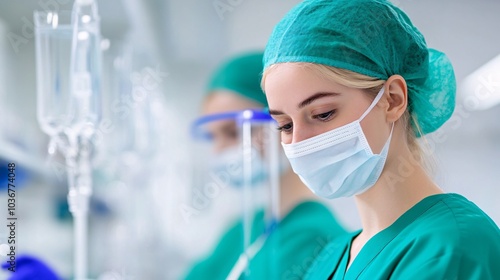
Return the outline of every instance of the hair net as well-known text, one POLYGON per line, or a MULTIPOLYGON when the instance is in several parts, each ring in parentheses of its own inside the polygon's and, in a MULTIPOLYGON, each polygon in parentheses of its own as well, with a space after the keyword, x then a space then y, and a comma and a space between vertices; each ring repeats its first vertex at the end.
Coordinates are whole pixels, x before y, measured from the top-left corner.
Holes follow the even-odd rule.
POLYGON ((436 50, 428 49, 424 38, 405 13, 388 1, 382 0, 306 0, 291 10, 275 27, 265 51, 264 60, 265 68, 273 64, 287 62, 310 62, 345 69, 379 79, 386 80, 392 75, 399 74, 406 80, 408 86, 409 110, 415 116, 423 134, 435 131, 450 117, 454 109, 456 85, 452 64, 444 54, 436 50))
POLYGON ((261 75, 263 68, 263 52, 255 52, 241 55, 234 57, 220 66, 214 74, 208 86, 207 92, 210 93, 216 90, 229 90, 254 101, 267 107, 267 101, 265 95, 262 90, 260 85, 261 75))

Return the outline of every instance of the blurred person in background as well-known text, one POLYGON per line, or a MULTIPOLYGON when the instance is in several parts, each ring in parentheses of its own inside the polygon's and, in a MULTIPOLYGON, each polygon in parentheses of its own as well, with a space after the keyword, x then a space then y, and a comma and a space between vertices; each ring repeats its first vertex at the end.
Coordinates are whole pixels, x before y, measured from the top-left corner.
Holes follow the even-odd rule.
MULTIPOLYGON (((344 229, 340 226, 329 209, 317 201, 311 192, 292 171, 285 159, 280 168, 281 172, 280 189, 280 205, 278 221, 276 227, 270 234, 269 239, 276 237, 275 243, 266 241, 257 253, 249 260, 247 277, 251 279, 267 279, 269 266, 274 263, 278 264, 277 273, 279 279, 301 279, 303 275, 314 258, 320 251, 325 241, 345 233, 344 229), (273 256, 274 260, 270 260, 268 256, 273 256), (271 250, 277 250, 274 255, 271 250)), ((267 107, 266 98, 260 86, 263 52, 253 52, 235 56, 224 63, 215 71, 207 89, 203 105, 203 115, 211 115, 239 111, 249 109, 258 109, 262 110, 267 107)), ((192 267, 184 278, 189 280, 200 279, 226 279, 238 261, 240 254, 244 251, 243 244, 243 222, 240 218, 229 227, 211 253, 192 267)), ((232 120, 223 120, 211 125, 210 131, 213 148, 216 156, 229 151, 237 153, 233 148, 238 146, 241 140, 236 122, 232 120)), ((256 243, 259 236, 265 226, 255 218, 252 227, 251 242, 256 243)))

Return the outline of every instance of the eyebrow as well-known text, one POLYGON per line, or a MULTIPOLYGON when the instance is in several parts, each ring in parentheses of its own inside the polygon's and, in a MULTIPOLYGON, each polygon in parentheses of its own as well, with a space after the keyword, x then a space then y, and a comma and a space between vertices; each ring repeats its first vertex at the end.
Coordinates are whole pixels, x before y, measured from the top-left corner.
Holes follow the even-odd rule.
POLYGON ((340 93, 330 92, 319 92, 309 97, 303 101, 298 105, 299 110, 300 109, 308 105, 321 98, 340 95, 338 94, 340 93))
MULTIPOLYGON (((301 109, 306 106, 310 104, 319 99, 327 97, 336 96, 340 95, 339 93, 333 92, 320 92, 314 94, 303 101, 299 103, 298 108, 301 109)), ((280 111, 276 110, 269 109, 269 114, 272 115, 283 115, 284 113, 280 111)))

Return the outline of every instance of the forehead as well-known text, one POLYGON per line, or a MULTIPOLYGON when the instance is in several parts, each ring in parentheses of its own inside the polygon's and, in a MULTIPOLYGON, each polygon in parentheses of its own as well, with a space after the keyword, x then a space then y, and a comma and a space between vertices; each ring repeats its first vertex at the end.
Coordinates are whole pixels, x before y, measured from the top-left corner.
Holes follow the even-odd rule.
POLYGON ((278 107, 291 103, 297 104, 301 101, 313 94, 320 92, 338 92, 340 93, 346 90, 347 88, 321 75, 316 71, 301 64, 295 63, 281 63, 283 64, 278 64, 268 71, 264 83, 264 87, 270 108, 271 109, 283 109, 278 107))

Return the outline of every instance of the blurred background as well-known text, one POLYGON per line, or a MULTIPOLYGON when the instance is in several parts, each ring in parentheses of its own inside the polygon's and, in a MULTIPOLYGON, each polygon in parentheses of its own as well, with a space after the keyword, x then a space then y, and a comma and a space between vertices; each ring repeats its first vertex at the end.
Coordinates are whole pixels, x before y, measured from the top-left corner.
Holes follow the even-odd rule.
MULTIPOLYGON (((103 116, 108 122, 101 130, 101 140, 94 161, 94 197, 91 203, 90 230, 90 268, 92 277, 106 279, 115 275, 133 274, 134 269, 149 273, 144 279, 177 279, 192 260, 203 254, 217 238, 228 213, 222 213, 217 220, 204 219, 204 212, 210 210, 210 205, 194 212, 197 197, 191 190, 193 169, 200 159, 192 155, 188 127, 200 111, 200 104, 209 75, 222 60, 239 52, 263 49, 273 27, 285 13, 300 1, 238 0, 102 0, 98 3, 103 41, 103 116), (146 97, 112 95, 125 87, 130 92, 146 91, 146 97), (132 144, 123 139, 134 139, 132 144), (205 230, 198 231, 200 223, 205 230)), ((500 38, 498 34, 500 2, 495 0, 423 0, 419 1, 399 0, 394 2, 407 13, 426 38, 428 46, 445 52, 453 63, 459 88, 455 113, 450 121, 437 132, 426 137, 429 154, 435 161, 434 176, 444 190, 462 194, 474 202, 500 225, 500 66, 500 38)), ((33 14, 34 10, 71 10, 73 0, 0 0, 0 156, 2 167, 13 161, 17 166, 18 253, 30 253, 42 257, 62 275, 72 275, 72 224, 66 201, 67 188, 64 159, 59 155, 49 156, 47 150, 49 139, 39 128, 36 113, 36 82, 33 14)), ((343 224, 350 229, 360 228, 353 199, 327 201, 343 224)), ((4 186, 0 186, 0 213, 6 213, 7 195, 4 186)), ((1 229, 0 244, 6 243, 8 231, 1 229)), ((227 198, 223 193, 208 203, 227 198)))

